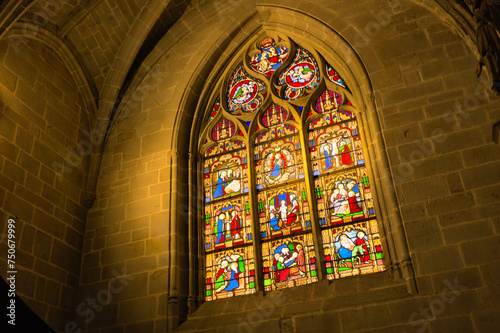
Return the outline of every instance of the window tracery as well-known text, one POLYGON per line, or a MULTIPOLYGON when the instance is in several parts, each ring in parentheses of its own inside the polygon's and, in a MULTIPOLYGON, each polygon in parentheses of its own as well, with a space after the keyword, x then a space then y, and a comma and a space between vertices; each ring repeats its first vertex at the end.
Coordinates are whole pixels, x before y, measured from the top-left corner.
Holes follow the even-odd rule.
POLYGON ((204 232, 206 280, 205 300, 212 300, 253 293, 258 289, 258 275, 262 276, 261 286, 267 291, 312 283, 318 280, 320 268, 328 280, 354 275, 372 273, 385 270, 382 247, 357 115, 348 86, 337 71, 313 50, 306 49, 285 36, 267 36, 260 39, 235 61, 227 80, 222 80, 207 116, 208 124, 203 132, 200 145, 204 158, 204 232), (321 254, 327 265, 321 268, 318 264, 321 254))

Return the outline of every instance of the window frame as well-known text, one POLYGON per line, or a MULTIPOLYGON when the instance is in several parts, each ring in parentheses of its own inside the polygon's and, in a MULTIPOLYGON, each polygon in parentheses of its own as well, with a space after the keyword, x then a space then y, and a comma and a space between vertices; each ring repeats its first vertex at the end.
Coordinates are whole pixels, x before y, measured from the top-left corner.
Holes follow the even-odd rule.
MULTIPOLYGON (((320 95, 327 89, 336 92, 341 93, 351 101, 353 105, 350 109, 354 111, 359 129, 365 161, 365 166, 370 182, 373 186, 373 202, 377 213, 375 218, 378 222, 381 240, 384 251, 384 263, 387 270, 390 266, 391 260, 389 247, 386 238, 385 226, 382 208, 379 204, 380 198, 377 194, 376 173, 372 172, 377 168, 372 161, 368 147, 365 118, 363 114, 367 107, 365 103, 359 102, 355 93, 343 88, 332 82, 326 83, 328 79, 325 75, 326 62, 339 72, 344 69, 334 56, 330 58, 313 46, 300 40, 290 39, 294 42, 309 51, 316 59, 322 76, 319 86, 313 89, 311 94, 303 105, 305 114, 320 95)), ((304 179, 311 205, 316 207, 311 210, 312 233, 314 239, 318 276, 319 281, 326 279, 326 271, 321 234, 322 229, 319 223, 314 183, 314 177, 311 168, 308 139, 310 118, 306 115, 299 118, 297 126, 302 150, 304 173, 310 176, 304 179)), ((254 255, 257 292, 264 291, 263 280, 263 268, 261 252, 263 243, 270 240, 262 240, 260 236, 260 226, 257 209, 258 203, 254 177, 253 148, 247 145, 249 196, 252 218, 253 241, 249 246, 254 247, 254 255), (253 221, 257 215, 257 222, 253 221)), ((268 35, 278 34, 282 36, 290 34, 260 32, 254 34, 252 38, 231 57, 212 89, 208 100, 200 110, 203 114, 203 121, 208 120, 211 109, 219 97, 221 107, 227 101, 224 99, 229 79, 236 67, 246 55, 250 45, 254 44, 268 35)), ((199 215, 204 215, 204 199, 203 172, 204 154, 198 148, 198 184, 200 197, 197 202, 201 204, 198 216, 198 226, 204 225, 204 216, 201 220, 199 215)), ((199 234, 199 243, 200 253, 199 267, 200 297, 205 299, 205 242, 203 229, 199 234)), ((288 110, 295 110, 293 104, 283 99, 278 99, 271 91, 272 87, 267 86, 268 94, 273 95, 265 98, 257 113, 261 113, 273 103, 283 106, 288 110)), ((251 128, 246 128, 245 138, 249 144, 253 144, 257 133, 254 129, 256 122, 252 122, 251 128)), ((295 51, 290 50, 288 58, 280 66, 280 71, 292 63, 295 51)), ((207 126, 200 135, 198 144, 200 148, 203 140, 212 127, 207 126)), ((225 118, 230 120, 238 126, 238 120, 231 114, 226 114, 225 118)), ((342 75, 343 79, 351 85, 357 88, 359 86, 349 82, 350 70, 347 75, 342 75)), ((250 76, 260 78, 258 74, 246 68, 250 76)), ((223 113, 219 111, 213 123, 214 125, 223 113)), ((253 113, 248 118, 253 117, 258 118, 253 113)), ((286 185, 281 183, 280 187, 286 185)))

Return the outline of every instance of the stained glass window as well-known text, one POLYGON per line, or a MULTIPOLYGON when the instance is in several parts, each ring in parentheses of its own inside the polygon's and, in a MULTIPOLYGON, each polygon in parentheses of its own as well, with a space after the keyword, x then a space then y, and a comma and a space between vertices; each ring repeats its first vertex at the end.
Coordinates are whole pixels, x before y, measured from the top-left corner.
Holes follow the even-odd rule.
POLYGON ((314 50, 303 47, 285 36, 263 36, 234 59, 227 78, 222 78, 208 106, 207 124, 199 142, 204 157, 203 166, 204 214, 202 224, 204 232, 206 301, 254 293, 258 290, 268 291, 313 283, 321 276, 330 279, 385 271, 382 244, 369 175, 369 166, 364 152, 359 113, 350 99, 352 95, 341 74, 314 50))

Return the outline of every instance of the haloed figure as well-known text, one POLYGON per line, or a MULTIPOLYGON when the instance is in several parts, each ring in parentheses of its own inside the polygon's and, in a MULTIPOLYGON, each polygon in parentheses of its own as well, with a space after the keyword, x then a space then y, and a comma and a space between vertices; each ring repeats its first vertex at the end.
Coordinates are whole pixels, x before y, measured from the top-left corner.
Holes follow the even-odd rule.
POLYGON ((233 211, 232 213, 231 226, 231 232, 233 239, 237 240, 237 239, 241 238, 241 230, 240 219, 238 214, 237 211, 233 211))
POLYGON ((219 244, 225 240, 224 232, 224 228, 226 217, 227 216, 223 213, 221 214, 220 214, 218 219, 217 222, 217 240, 216 244, 219 244))
POLYGON ((231 291, 239 287, 239 274, 240 274, 238 262, 232 262, 230 266, 230 275, 227 287, 223 290, 227 291, 231 291))
POLYGON ((227 172, 226 171, 222 171, 219 176, 218 180, 217 181, 216 188, 213 197, 216 198, 223 197, 221 196, 225 195, 225 189, 227 172))

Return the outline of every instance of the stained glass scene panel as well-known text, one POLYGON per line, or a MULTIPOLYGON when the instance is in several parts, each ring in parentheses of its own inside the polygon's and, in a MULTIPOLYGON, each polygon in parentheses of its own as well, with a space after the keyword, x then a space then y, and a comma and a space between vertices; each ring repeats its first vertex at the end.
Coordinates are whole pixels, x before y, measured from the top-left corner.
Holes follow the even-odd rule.
POLYGON ((297 135, 274 141, 255 147, 256 183, 259 190, 265 187, 283 183, 291 180, 304 178, 304 174, 302 156, 300 149, 300 143, 297 135))
POLYGON ((255 267, 253 251, 253 247, 250 246, 226 251, 212 253, 206 255, 206 290, 205 299, 209 301, 254 293, 255 291, 255 267))
POLYGON ((260 53, 257 53, 252 56, 250 62, 252 68, 256 71, 265 75, 270 76, 282 63, 287 57, 289 53, 288 48, 282 45, 277 45, 276 41, 272 37, 267 37, 259 44, 260 53))
POLYGON ((317 175, 355 166, 364 165, 365 161, 358 129, 357 122, 353 120, 334 125, 326 128, 313 130, 309 132, 309 141, 311 161, 312 165, 313 175, 317 175))
POLYGON ((266 291, 280 289, 308 284, 317 281, 317 271, 315 253, 312 237, 312 234, 303 234, 305 235, 296 236, 283 239, 270 241, 262 244, 262 249, 264 273, 264 286, 266 291))
POLYGON ((311 228, 310 209, 304 181, 290 186, 282 187, 278 189, 269 189, 258 194, 258 207, 261 235, 262 239, 272 238, 294 234, 311 228))
POLYGON ((298 45, 293 61, 285 71, 279 76, 278 85, 284 87, 284 98, 291 101, 307 95, 309 90, 316 88, 319 84, 319 77, 320 79, 318 63, 309 51, 299 46, 298 45))
POLYGON ((244 68, 242 62, 235 70, 230 80, 227 92, 227 105, 230 112, 234 114, 251 113, 259 109, 263 102, 262 97, 258 94, 265 90, 265 86, 264 82, 249 75, 244 68))
POLYGON ((212 204, 205 207, 205 251, 211 251, 241 245, 252 241, 250 209, 248 196, 244 196, 229 200, 212 204))
POLYGON ((326 262, 327 276, 328 279, 336 279, 356 275, 380 272, 385 270, 381 241, 376 220, 371 220, 325 230, 322 231, 322 236, 326 262))
POLYGON ((248 175, 246 151, 245 149, 205 159, 204 172, 204 178, 205 200, 207 203, 212 201, 248 192, 248 175))
POLYGON ((356 169, 347 171, 315 179, 315 187, 320 225, 323 227, 338 225, 362 219, 375 218, 375 213, 371 189, 366 170, 365 168, 358 168, 356 169))

